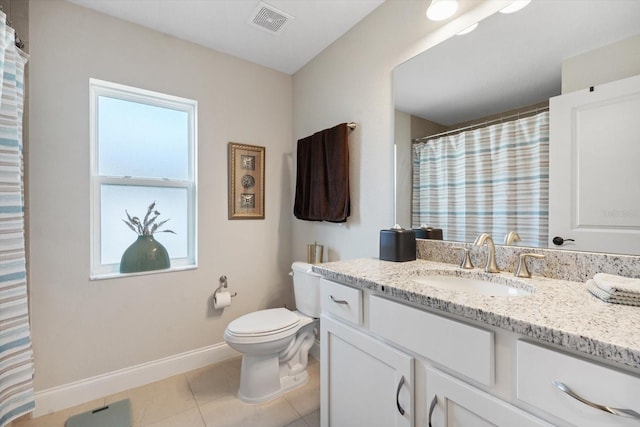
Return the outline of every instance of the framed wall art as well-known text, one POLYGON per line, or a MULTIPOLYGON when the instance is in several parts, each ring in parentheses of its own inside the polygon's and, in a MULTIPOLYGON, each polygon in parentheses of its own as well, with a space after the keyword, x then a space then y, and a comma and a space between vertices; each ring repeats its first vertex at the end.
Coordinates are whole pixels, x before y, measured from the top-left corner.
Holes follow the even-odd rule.
POLYGON ((229 210, 228 219, 265 219, 264 207, 265 147, 235 143, 230 142, 228 146, 228 164, 229 182, 228 205, 229 210))

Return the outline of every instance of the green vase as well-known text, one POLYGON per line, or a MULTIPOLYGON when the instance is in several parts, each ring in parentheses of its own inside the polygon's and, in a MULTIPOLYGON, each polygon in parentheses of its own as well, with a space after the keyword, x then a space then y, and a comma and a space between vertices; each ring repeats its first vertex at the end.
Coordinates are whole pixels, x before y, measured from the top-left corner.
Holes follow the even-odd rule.
POLYGON ((154 239, 153 235, 142 235, 126 249, 121 259, 120 268, 120 273, 129 273, 165 269, 170 268, 170 259, 167 251, 164 246, 154 239))

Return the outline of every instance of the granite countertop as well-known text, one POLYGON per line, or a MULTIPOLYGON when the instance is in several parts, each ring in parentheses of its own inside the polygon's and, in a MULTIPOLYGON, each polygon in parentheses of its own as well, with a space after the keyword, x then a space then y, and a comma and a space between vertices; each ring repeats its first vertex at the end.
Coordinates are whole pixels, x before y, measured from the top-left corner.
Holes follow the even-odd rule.
POLYGON ((515 278, 512 273, 486 274, 482 269, 464 270, 455 265, 423 260, 396 263, 372 258, 330 262, 313 266, 313 270, 334 281, 387 295, 419 305, 508 330, 520 334, 603 359, 607 361, 640 370, 640 307, 636 307, 606 303, 592 296, 586 288, 585 283, 536 277, 529 279, 515 278), (533 287, 536 291, 526 296, 503 296, 495 297, 441 289, 414 282, 412 279, 435 270, 449 270, 450 274, 464 276, 479 273, 497 283, 512 279, 519 281, 523 287, 533 287))

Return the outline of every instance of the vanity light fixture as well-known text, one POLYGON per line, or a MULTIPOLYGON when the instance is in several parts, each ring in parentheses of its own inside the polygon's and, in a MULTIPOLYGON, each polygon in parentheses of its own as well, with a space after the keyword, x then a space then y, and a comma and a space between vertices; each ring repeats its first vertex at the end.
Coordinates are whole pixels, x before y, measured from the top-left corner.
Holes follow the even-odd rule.
POLYGON ((464 35, 469 33, 473 31, 478 27, 479 23, 477 22, 476 22, 463 30, 455 34, 458 35, 464 35))
POLYGON ((507 14, 513 13, 518 11, 522 9, 527 6, 530 2, 532 0, 515 0, 508 6, 507 6, 499 11, 500 13, 507 14))
POLYGON ((457 0, 431 0, 431 3, 426 12, 427 18, 433 21, 439 21, 444 20, 452 16, 456 12, 458 8, 458 4, 457 0))

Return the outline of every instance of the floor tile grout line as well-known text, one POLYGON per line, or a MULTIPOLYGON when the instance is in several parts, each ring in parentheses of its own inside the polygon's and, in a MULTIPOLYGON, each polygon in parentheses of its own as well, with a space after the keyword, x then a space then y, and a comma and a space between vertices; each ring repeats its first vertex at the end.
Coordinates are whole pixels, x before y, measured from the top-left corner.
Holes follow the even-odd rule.
POLYGON ((189 372, 183 374, 187 383, 193 399, 199 415, 201 420, 204 427, 207 427, 207 424, 202 413, 202 411, 200 407, 200 403, 197 398, 190 380, 189 379, 188 373, 193 371, 189 371, 189 372))
POLYGON ((205 420, 201 410, 200 406, 196 401, 196 406, 201 420, 204 427, 208 427, 207 424, 206 420, 205 420))
MULTIPOLYGON (((294 402, 291 402, 287 396, 287 393, 286 393, 282 396, 284 399, 298 416, 301 420, 302 419, 306 416, 305 415, 300 413, 300 411, 298 411, 293 403, 294 402)), ((306 424, 306 420, 302 420, 305 422, 306 424)))
MULTIPOLYGON (((287 403, 293 410, 298 416, 299 419, 303 419, 304 416, 297 410, 293 404, 287 397, 286 393, 282 396, 287 403)), ((305 423, 307 422, 303 420, 305 423)))

